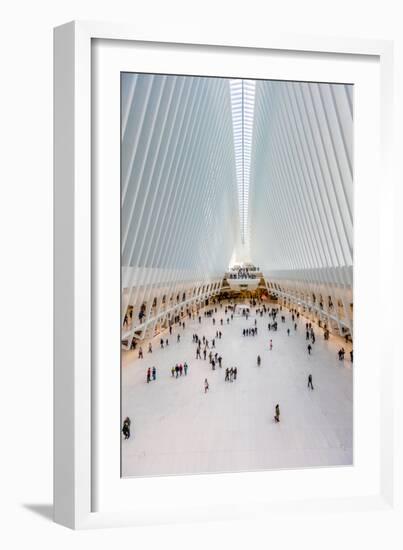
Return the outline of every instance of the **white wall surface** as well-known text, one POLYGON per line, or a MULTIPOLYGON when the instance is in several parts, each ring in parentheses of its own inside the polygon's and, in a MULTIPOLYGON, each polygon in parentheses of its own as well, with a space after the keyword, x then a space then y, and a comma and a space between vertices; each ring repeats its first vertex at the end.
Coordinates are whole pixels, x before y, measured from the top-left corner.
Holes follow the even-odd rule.
MULTIPOLYGON (((310 514, 295 518, 276 516, 268 522, 254 522, 114 530, 99 532, 71 532, 46 520, 42 514, 49 515, 52 495, 52 140, 52 27, 73 19, 90 19, 132 22, 140 26, 152 21, 158 36, 158 29, 186 27, 190 29, 211 28, 221 35, 229 27, 252 37, 255 29, 269 33, 272 28, 277 31, 396 39, 396 66, 399 70, 396 88, 400 102, 396 119, 398 140, 402 143, 402 108, 403 46, 401 1, 337 0, 296 0, 243 2, 208 0, 194 2, 175 0, 124 1, 112 2, 105 0, 40 0, 33 2, 15 0, 2 4, 0 42, 2 78, 0 88, 1 191, 0 210, 2 267, 1 272, 0 326, 1 342, 0 350, 1 380, 0 409, 2 422, 0 464, 1 523, 0 546, 5 549, 24 548, 117 548, 122 547, 178 549, 253 548, 324 548, 328 549, 383 548, 390 550, 402 547, 401 498, 394 512, 350 514, 317 517, 310 514)), ((399 317, 391 321, 391 345, 400 338, 399 317)), ((401 465, 402 422, 395 428, 401 465)), ((396 372, 395 388, 401 393, 402 375, 396 372)), ((402 299, 398 292, 394 297, 397 310, 402 311, 402 299)), ((401 466, 397 476, 399 499, 402 494, 401 466)), ((402 234, 402 215, 396 219, 396 230, 402 234)), ((403 204, 402 185, 395 204, 403 204)), ((400 264, 396 280, 403 280, 400 264)), ((398 405, 399 419, 403 407, 398 405)))

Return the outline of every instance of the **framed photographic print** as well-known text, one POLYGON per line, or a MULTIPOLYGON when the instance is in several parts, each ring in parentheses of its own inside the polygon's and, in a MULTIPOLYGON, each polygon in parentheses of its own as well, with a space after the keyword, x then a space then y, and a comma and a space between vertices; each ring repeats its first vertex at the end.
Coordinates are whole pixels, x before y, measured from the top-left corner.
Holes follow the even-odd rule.
POLYGON ((385 507, 393 499, 393 426, 383 420, 393 413, 392 353, 381 361, 380 332, 385 329, 370 322, 373 303, 389 308, 381 289, 390 275, 385 266, 386 242, 392 238, 386 215, 394 196, 390 169, 392 48, 390 42, 283 36, 217 39, 213 36, 149 36, 128 26, 79 22, 55 29, 55 521, 74 528, 243 517, 312 505, 312 509, 385 507))

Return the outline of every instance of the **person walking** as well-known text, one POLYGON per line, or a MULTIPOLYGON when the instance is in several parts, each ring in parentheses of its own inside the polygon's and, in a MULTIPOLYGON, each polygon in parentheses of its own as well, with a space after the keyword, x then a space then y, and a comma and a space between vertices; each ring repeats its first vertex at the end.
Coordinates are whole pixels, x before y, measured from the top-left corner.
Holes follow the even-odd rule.
POLYGON ((290 330, 288 327, 287 332, 288 337, 290 334, 290 330))
POLYGON ((208 393, 207 392, 209 389, 209 384, 207 378, 206 378, 204 382, 204 393, 208 393))
POLYGON ((188 366, 186 362, 184 364, 184 372, 185 376, 187 376, 188 366))
POLYGON ((229 368, 226 368, 225 373, 225 381, 229 381, 229 368))
POLYGON ((141 358, 142 360, 143 356, 143 352, 141 347, 140 346, 138 353, 138 358, 141 358))
POLYGON ((152 371, 152 377, 155 382, 156 379, 156 370, 155 366, 153 366, 152 371))
POLYGON ((147 383, 149 383, 151 379, 151 370, 152 369, 148 368, 147 373, 147 383))
POLYGON ((272 340, 271 338, 270 340, 269 347, 270 351, 271 351, 273 347, 272 340))
POLYGON ((233 371, 234 379, 235 381, 237 378, 237 367, 235 367, 233 371))
POLYGON ((259 354, 257 357, 257 366, 260 366, 261 364, 261 358, 259 354))
POLYGON ((312 374, 309 374, 308 379, 308 385, 307 387, 313 390, 314 390, 313 384, 312 381, 312 374))
POLYGON ((129 417, 126 417, 126 418, 123 423, 122 432, 124 436, 125 441, 126 440, 130 438, 130 429, 131 421, 129 417))
POLYGON ((278 403, 275 407, 275 414, 274 419, 276 423, 279 423, 280 421, 280 410, 279 405, 278 403))
POLYGON ((178 378, 179 374, 179 367, 177 363, 175 367, 176 378, 178 378))
POLYGON ((152 353, 152 345, 150 341, 148 349, 148 353, 152 353))
POLYGON ((172 377, 176 376, 175 375, 175 367, 172 367, 171 370, 172 377))
POLYGON ((178 332, 177 339, 178 344, 180 341, 180 335, 178 332))
POLYGON ((196 354, 196 359, 201 359, 200 349, 201 348, 197 347, 196 354))
POLYGON ((310 343, 307 347, 308 352, 309 356, 311 353, 312 347, 310 343))
POLYGON ((183 368, 182 364, 180 364, 179 367, 179 372, 180 376, 182 376, 183 368))

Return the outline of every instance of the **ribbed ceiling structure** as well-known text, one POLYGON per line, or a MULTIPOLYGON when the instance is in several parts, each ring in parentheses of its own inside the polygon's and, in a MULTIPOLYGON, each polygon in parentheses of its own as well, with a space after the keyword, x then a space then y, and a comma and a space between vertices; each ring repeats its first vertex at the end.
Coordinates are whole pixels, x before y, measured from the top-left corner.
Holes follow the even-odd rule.
POLYGON ((268 282, 268 288, 286 296, 293 295, 304 302, 314 304, 316 299, 343 302, 347 319, 347 302, 351 302, 353 251, 353 104, 352 85, 264 81, 166 75, 122 74, 121 136, 122 208, 122 247, 123 317, 128 306, 146 309, 146 318, 156 324, 178 304, 188 304, 216 293, 231 260, 247 259, 260 267, 268 282))
POLYGON ((196 274, 221 275, 226 270, 240 233, 230 92, 227 79, 122 74, 122 266, 181 271, 184 277, 192 277, 196 274))
POLYGON ((255 137, 252 156, 252 182, 250 211, 251 221, 251 256, 260 266, 269 271, 340 267, 352 265, 353 252, 353 187, 352 154, 353 146, 352 103, 352 86, 326 84, 264 81, 257 83, 255 113, 255 137))

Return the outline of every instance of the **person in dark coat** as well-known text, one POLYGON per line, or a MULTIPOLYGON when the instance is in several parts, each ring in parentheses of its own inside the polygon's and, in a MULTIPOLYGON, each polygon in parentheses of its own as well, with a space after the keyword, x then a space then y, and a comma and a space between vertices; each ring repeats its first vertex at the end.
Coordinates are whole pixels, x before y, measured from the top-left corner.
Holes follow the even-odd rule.
POLYGON ((130 429, 131 421, 129 417, 126 417, 123 424, 122 431, 125 440, 129 439, 130 437, 130 429))

